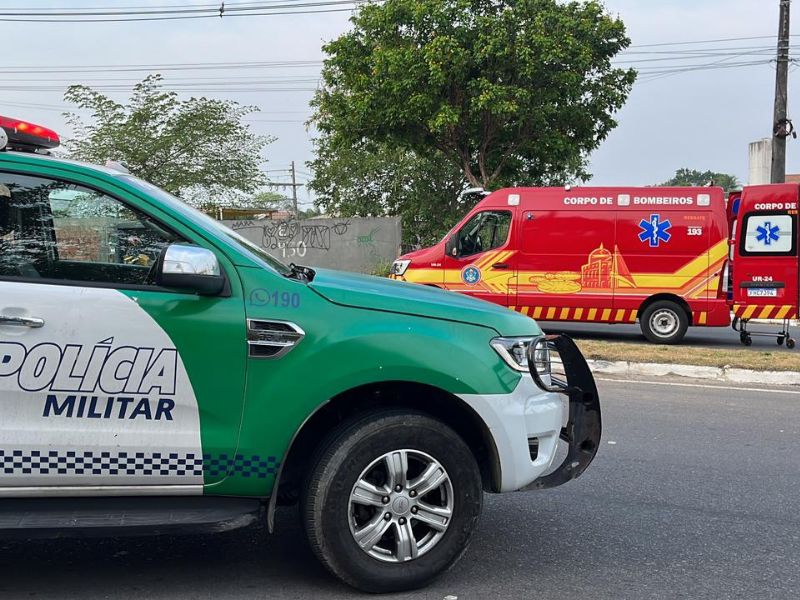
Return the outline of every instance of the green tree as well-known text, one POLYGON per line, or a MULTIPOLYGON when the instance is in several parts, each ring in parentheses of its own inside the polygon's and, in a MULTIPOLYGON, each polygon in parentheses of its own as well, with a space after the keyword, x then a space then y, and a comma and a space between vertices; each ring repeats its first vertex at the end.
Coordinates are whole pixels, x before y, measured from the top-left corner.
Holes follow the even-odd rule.
POLYGON ((328 213, 340 216, 402 216, 403 242, 409 245, 428 245, 437 241, 472 205, 476 199, 459 198, 459 193, 464 187, 463 173, 440 154, 434 153, 424 159, 412 151, 390 144, 363 140, 350 146, 334 147, 332 136, 323 136, 315 140, 316 159, 308 164, 315 175, 309 186, 317 195, 317 204, 328 213))
MULTIPOLYGON (((327 45, 322 77, 324 85, 314 98, 315 115, 312 119, 324 141, 320 144, 332 152, 361 152, 364 139, 396 149, 421 161, 440 165, 444 162, 459 170, 469 186, 492 187, 517 184, 536 185, 586 178, 587 157, 617 124, 612 115, 624 104, 635 79, 635 71, 612 67, 611 59, 630 43, 621 20, 608 16, 598 1, 518 0, 388 0, 380 4, 365 4, 352 19, 353 29, 327 45)), ((398 165, 388 165, 389 170, 407 171, 398 165)), ((436 186, 450 180, 449 173, 436 186)))
MULTIPOLYGON (((276 191, 261 191, 253 196, 249 202, 247 207, 283 211, 294 213, 294 200, 276 191)), ((321 215, 321 211, 315 207, 310 207, 306 209, 298 208, 298 218, 309 218, 321 215)))
POLYGON ((248 203, 248 207, 271 210, 288 211, 293 211, 293 200, 276 191, 260 191, 254 195, 248 203))
POLYGON ((706 186, 710 184, 722 187, 727 193, 741 188, 741 184, 735 175, 711 171, 709 170, 702 172, 698 170, 682 168, 677 170, 673 177, 660 185, 665 186, 706 186))
POLYGON ((89 123, 76 113, 67 113, 66 117, 73 130, 73 137, 64 144, 71 157, 103 164, 108 160, 121 161, 132 173, 157 185, 193 204, 205 207, 222 203, 237 203, 267 182, 260 168, 262 161, 261 152, 272 139, 252 133, 242 118, 257 109, 226 100, 199 98, 180 100, 174 92, 164 91, 161 76, 152 74, 135 86, 128 105, 122 104, 86 86, 81 85, 69 86, 64 100, 93 113, 89 123))

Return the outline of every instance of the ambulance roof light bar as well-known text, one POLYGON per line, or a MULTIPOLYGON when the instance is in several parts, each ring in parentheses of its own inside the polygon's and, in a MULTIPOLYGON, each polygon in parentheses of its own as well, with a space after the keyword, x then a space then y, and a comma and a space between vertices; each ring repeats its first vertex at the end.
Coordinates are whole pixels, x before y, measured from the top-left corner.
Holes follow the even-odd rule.
POLYGON ((60 145, 60 137, 51 129, 25 121, 8 117, 0 116, 0 130, 5 135, 0 135, 0 150, 12 150, 32 152, 39 152, 49 150, 60 145))

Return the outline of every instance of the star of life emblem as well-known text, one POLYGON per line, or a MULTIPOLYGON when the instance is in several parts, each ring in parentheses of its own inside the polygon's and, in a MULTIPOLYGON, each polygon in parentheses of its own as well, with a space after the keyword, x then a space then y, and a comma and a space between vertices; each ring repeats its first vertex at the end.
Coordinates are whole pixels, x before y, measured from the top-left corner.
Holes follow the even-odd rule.
POLYGON ((771 246, 773 242, 779 241, 780 237, 780 230, 779 226, 773 226, 770 221, 766 221, 762 226, 758 226, 756 230, 757 234, 756 240, 767 246, 771 246))
POLYGON ((672 237, 668 230, 672 227, 671 221, 667 219, 662 221, 659 214, 651 214, 649 220, 642 219, 639 224, 640 229, 642 230, 639 234, 639 238, 641 242, 648 242, 650 247, 659 247, 661 242, 667 243, 672 237))

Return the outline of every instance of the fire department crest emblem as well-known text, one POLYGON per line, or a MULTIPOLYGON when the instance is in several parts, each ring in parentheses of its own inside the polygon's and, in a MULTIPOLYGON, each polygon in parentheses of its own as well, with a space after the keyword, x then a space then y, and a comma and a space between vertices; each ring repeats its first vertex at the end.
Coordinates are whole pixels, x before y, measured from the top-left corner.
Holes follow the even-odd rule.
POLYGON ((468 285, 475 285, 480 282, 481 278, 481 272, 479 268, 473 265, 470 265, 461 270, 461 274, 462 280, 468 285))

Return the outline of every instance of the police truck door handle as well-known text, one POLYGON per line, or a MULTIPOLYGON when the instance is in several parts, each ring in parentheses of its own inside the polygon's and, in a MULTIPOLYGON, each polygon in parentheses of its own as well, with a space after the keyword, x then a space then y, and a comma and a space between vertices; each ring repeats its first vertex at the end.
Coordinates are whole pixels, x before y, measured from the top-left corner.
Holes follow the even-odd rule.
POLYGON ((501 263, 496 263, 492 265, 492 269, 501 270, 505 270, 509 268, 509 265, 506 263, 499 262, 501 263))
POLYGON ((0 326, 4 325, 13 326, 22 326, 34 328, 40 328, 44 326, 45 322, 43 319, 18 316, 12 316, 0 315, 0 326))

